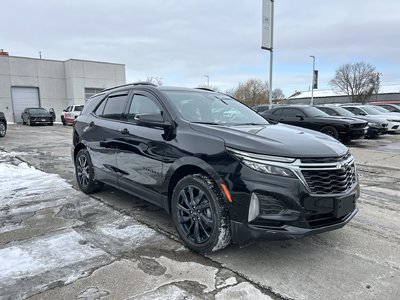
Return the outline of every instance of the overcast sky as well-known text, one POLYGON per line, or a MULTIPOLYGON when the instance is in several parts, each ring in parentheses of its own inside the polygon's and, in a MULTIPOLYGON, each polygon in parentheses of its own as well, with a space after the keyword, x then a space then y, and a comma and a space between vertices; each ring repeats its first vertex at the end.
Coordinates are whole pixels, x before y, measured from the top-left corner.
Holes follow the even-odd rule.
MULTIPOLYGON (((250 78, 259 78, 266 81, 269 77, 269 52, 261 49, 261 0, 138 0, 95 1, 89 0, 48 1, 40 0, 1 0, 0 15, 2 27, 0 37, 0 47, 14 56, 38 57, 41 50, 43 58, 65 60, 70 58, 105 61, 126 64, 127 82, 136 81, 150 76, 161 77, 164 85, 175 85, 193 87, 207 83, 205 75, 209 75, 211 85, 216 86, 223 91, 234 87, 250 78)), ((329 87, 328 82, 341 64, 362 61, 372 64, 382 75, 382 85, 400 84, 400 0, 338 0, 332 1, 310 0, 275 0, 273 88, 281 88, 288 97, 296 90, 309 90, 312 71, 312 55, 316 56, 316 68, 320 72, 319 84, 321 89, 329 87)))

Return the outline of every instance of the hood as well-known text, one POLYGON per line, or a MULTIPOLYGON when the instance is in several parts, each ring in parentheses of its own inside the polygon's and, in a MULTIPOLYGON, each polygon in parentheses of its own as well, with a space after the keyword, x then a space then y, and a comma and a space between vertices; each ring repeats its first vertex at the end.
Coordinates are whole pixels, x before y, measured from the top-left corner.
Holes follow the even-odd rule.
POLYGON ((384 117, 380 117, 377 115, 368 115, 364 116, 358 115, 353 118, 355 118, 367 121, 368 122, 375 123, 379 123, 379 124, 383 123, 387 123, 387 121, 384 117))
POLYGON ((334 157, 341 156, 347 153, 348 149, 338 141, 324 134, 314 131, 294 126, 283 124, 226 126, 216 125, 194 124, 192 122, 191 127, 196 130, 208 135, 211 134, 223 139, 226 146, 240 150, 262 154, 295 158, 318 157, 334 157))
MULTIPOLYGON (((358 119, 360 118, 354 117, 337 116, 330 116, 329 119, 333 118, 337 120, 342 120, 347 122, 351 124, 364 123, 366 122, 363 120, 358 119)), ((324 118, 325 120, 329 118, 324 118)))

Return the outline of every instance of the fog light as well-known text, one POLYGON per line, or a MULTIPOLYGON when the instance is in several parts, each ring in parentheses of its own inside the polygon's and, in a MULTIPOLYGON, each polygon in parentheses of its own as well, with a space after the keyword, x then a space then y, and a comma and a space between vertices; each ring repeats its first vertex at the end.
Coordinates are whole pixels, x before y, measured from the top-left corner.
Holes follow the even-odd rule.
POLYGON ((260 213, 259 208, 259 200, 256 194, 252 192, 251 196, 249 208, 248 221, 249 222, 253 221, 259 214, 260 213))

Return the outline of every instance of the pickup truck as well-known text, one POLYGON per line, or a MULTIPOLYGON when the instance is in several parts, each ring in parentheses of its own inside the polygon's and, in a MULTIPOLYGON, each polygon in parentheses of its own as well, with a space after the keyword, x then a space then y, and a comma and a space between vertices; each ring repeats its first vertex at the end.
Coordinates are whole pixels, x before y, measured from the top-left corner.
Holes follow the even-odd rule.
POLYGON ((61 120, 63 125, 72 124, 75 119, 80 115, 84 107, 84 105, 70 105, 72 106, 68 106, 66 109, 65 108, 61 114, 61 120))

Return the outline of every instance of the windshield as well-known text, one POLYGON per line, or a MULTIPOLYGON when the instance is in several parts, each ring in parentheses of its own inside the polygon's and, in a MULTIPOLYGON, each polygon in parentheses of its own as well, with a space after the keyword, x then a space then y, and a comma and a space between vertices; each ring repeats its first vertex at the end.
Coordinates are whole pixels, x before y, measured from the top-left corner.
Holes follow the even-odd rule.
POLYGON ((329 116, 328 114, 322 111, 317 108, 313 107, 306 107, 305 106, 304 111, 307 115, 307 116, 312 117, 325 117, 329 116))
POLYGON ((334 110, 340 115, 346 117, 355 117, 355 114, 354 114, 347 110, 343 108, 339 107, 331 108, 334 110))
POLYGON ((31 108, 30 110, 29 108, 29 113, 34 115, 39 114, 48 114, 47 110, 43 108, 31 108))
POLYGON ((366 112, 371 115, 380 115, 385 113, 381 112, 373 107, 371 106, 363 106, 362 109, 366 112))
POLYGON ((190 122, 220 125, 235 125, 258 124, 269 124, 265 119, 251 109, 234 99, 226 95, 215 93, 183 91, 165 91, 165 93, 184 119, 190 122))
POLYGON ((389 113, 390 111, 382 107, 378 106, 373 106, 371 107, 383 113, 389 113))

